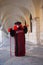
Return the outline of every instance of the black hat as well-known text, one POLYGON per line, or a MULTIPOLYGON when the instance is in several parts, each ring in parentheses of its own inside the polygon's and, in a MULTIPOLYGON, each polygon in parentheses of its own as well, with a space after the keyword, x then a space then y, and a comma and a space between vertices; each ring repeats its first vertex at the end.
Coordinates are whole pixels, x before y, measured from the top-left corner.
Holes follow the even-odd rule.
POLYGON ((18 21, 19 22, 15 22, 15 25, 20 25, 22 23, 18 21))

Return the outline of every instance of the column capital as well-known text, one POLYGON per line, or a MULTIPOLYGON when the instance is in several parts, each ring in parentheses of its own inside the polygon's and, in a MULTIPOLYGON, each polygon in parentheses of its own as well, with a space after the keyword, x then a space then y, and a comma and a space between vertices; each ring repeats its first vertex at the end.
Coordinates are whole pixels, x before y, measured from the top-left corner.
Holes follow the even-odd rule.
POLYGON ((36 22, 39 22, 40 18, 41 17, 35 17, 34 20, 35 18, 36 22))

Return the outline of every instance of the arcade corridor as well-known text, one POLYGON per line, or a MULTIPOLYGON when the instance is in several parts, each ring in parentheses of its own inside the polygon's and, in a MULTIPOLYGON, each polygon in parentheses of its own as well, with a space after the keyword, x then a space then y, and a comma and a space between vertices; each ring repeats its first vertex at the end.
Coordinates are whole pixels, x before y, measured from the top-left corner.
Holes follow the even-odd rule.
MULTIPOLYGON (((0 0, 0 65, 43 65, 43 0, 36 0, 38 1, 34 0, 0 0), (15 22, 19 22, 18 21, 22 23, 22 28, 25 24, 26 21, 26 24, 28 31, 25 35, 25 56, 21 56, 19 57, 15 56, 15 39, 14 41, 15 37, 14 39, 12 36, 10 40, 10 33, 8 31, 9 28, 12 28, 13 31, 15 29, 13 27, 15 22), (12 49, 12 56, 10 56, 10 43, 12 43, 11 49, 12 47, 11 51, 12 49)), ((23 29, 24 31, 24 28, 23 29)))

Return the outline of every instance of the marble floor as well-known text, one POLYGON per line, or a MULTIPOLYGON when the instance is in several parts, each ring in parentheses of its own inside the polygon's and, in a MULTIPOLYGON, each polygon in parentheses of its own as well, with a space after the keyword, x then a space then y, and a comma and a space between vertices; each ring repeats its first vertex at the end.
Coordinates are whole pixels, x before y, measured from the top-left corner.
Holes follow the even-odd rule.
POLYGON ((43 58, 41 58, 30 56, 26 56, 22 57, 14 57, 9 60, 7 62, 6 61, 4 65, 43 65, 43 58))
MULTIPOLYGON (((8 40, 0 46, 0 65, 43 65, 43 46, 31 45, 30 42, 26 42, 26 52, 25 56, 21 57, 17 57, 13 55, 11 58, 10 53, 10 47, 9 40, 8 40)), ((12 51, 12 53, 13 53, 13 52, 12 51)))

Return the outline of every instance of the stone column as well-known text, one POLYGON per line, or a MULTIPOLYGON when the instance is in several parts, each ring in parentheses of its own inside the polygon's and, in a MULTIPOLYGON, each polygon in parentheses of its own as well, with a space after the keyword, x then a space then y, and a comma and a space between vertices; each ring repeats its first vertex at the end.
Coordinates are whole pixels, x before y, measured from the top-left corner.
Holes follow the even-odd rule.
POLYGON ((31 44, 37 44, 37 40, 36 31, 36 20, 34 19, 32 19, 31 23, 32 21, 32 32, 29 32, 29 41, 33 43, 31 44))
POLYGON ((39 17, 37 17, 35 18, 36 22, 36 31, 37 41, 37 45, 40 45, 40 21, 39 17))

